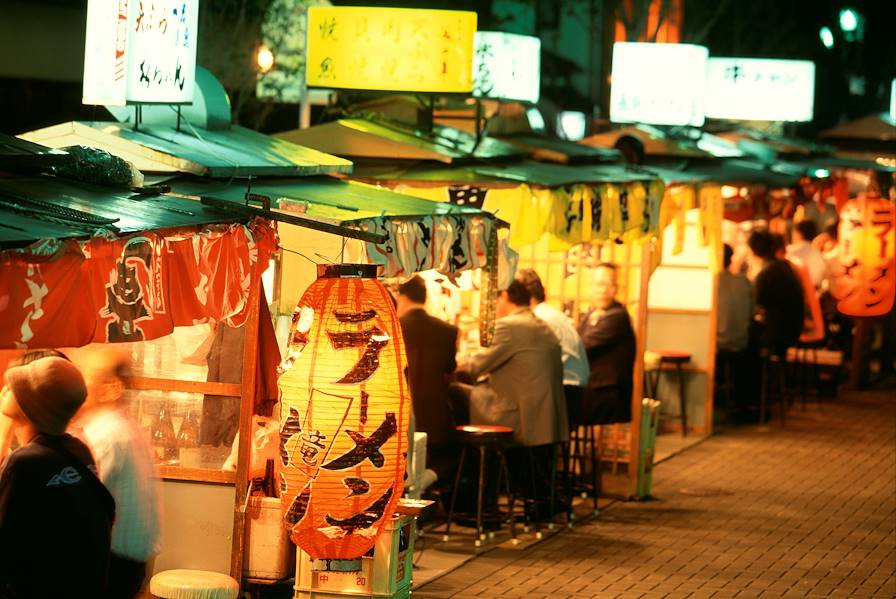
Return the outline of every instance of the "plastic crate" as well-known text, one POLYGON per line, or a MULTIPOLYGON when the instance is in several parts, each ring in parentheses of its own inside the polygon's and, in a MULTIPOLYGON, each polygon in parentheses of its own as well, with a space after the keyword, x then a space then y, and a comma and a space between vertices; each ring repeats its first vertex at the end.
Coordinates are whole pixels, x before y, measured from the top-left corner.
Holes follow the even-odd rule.
POLYGON ((361 569, 356 572, 313 571, 311 557, 299 548, 296 555, 295 599, 332 599, 337 597, 354 596, 377 598, 402 599, 410 596, 414 541, 416 517, 396 514, 384 527, 374 546, 373 555, 361 557, 361 569))

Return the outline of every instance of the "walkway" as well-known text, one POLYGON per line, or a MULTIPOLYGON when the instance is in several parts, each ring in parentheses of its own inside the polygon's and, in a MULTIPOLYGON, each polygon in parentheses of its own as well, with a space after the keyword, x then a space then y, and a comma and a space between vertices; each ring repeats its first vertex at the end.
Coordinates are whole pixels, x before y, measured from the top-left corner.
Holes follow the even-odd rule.
POLYGON ((749 427, 721 434, 655 467, 653 493, 658 499, 646 502, 615 503, 597 519, 558 534, 524 551, 496 548, 440 578, 414 590, 416 599, 517 597, 521 598, 800 597, 896 597, 896 384, 882 391, 853 393, 818 408, 812 402, 804 412, 794 406, 783 430, 776 420, 770 431, 749 427))

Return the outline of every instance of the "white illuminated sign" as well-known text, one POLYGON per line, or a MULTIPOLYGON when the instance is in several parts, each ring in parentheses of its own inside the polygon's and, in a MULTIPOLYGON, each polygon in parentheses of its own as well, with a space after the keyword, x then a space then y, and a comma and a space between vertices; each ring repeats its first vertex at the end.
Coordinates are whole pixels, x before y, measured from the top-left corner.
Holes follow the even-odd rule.
POLYGON ((571 141, 578 141, 585 137, 587 125, 586 114, 576 111, 561 111, 557 116, 557 120, 556 127, 558 135, 563 139, 571 141))
POLYGON ((478 97, 499 98, 537 103, 540 92, 540 60, 541 42, 537 37, 489 31, 476 31, 475 36, 475 51, 473 65, 474 95, 478 97))
POLYGON ((199 0, 155 0, 151 2, 135 0, 88 0, 83 92, 82 103, 121 106, 131 103, 152 103, 175 104, 192 102, 194 88, 199 0))
POLYGON ((815 65, 812 61, 733 58, 709 58, 707 70, 706 103, 706 116, 723 119, 810 122, 813 117, 815 78, 815 65))
POLYGON ((704 100, 706 69, 708 51, 706 47, 688 44, 616 42, 613 51, 610 108, 610 120, 616 122, 630 122, 665 125, 686 125, 701 126, 704 121, 704 100))

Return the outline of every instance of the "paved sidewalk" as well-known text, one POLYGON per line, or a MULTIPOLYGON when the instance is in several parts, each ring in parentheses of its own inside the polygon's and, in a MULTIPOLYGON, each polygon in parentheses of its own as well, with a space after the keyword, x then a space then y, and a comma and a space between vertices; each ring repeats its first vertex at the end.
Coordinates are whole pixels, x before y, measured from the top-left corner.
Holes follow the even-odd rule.
POLYGON ((813 401, 804 412, 794 406, 783 430, 776 420, 770 430, 747 427, 720 434, 655 467, 653 501, 616 503, 593 520, 556 535, 524 551, 496 548, 438 579, 415 590, 416 599, 466 598, 665 597, 896 597, 896 384, 881 390, 851 394, 817 408, 813 401))

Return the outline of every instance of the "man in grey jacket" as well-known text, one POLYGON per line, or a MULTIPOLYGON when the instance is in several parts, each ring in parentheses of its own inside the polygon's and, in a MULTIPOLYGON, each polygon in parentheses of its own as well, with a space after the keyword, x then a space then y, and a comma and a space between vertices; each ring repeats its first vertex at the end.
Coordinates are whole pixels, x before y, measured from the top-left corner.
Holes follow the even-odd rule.
POLYGON ((497 321, 492 345, 477 352, 460 365, 459 370, 468 372, 474 379, 486 379, 472 387, 470 395, 470 423, 475 424, 491 424, 513 427, 517 441, 524 446, 537 446, 568 440, 568 429, 563 382, 563 369, 559 341, 545 323, 535 317, 530 307, 530 294, 522 281, 514 280, 507 290, 500 292, 496 307, 497 321))

